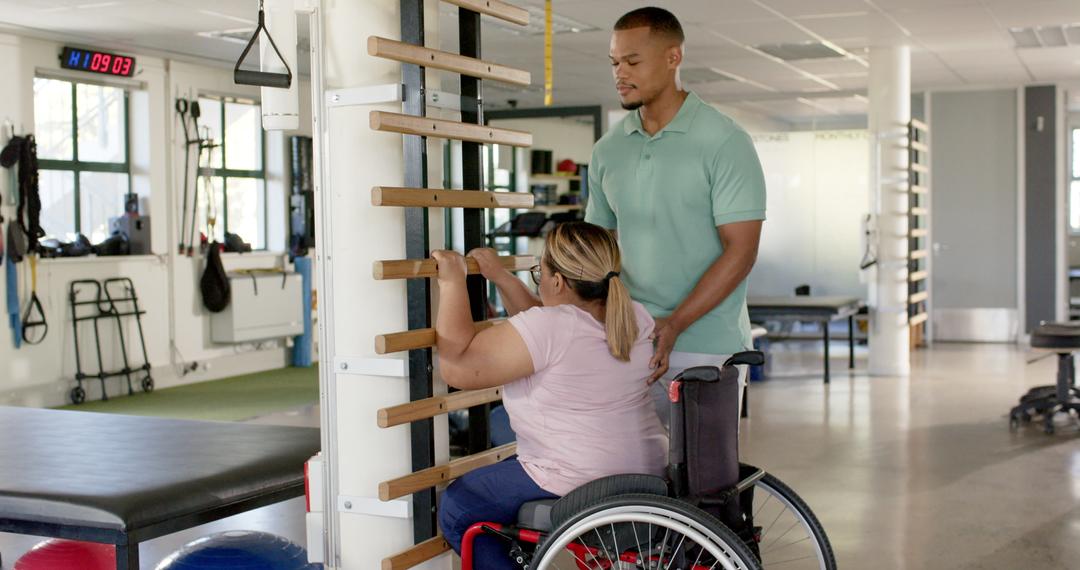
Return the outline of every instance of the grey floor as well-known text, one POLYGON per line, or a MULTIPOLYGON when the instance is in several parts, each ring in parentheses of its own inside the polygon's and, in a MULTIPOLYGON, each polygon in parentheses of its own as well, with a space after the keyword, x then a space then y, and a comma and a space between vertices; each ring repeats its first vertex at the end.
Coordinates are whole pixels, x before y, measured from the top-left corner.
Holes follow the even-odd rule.
POLYGON ((1028 365, 1026 360, 1039 355, 1003 345, 962 345, 938 343, 933 349, 914 352, 912 375, 907 379, 866 377, 865 358, 859 358, 855 374, 848 373, 840 357, 835 360, 831 385, 810 374, 811 357, 773 345, 773 370, 786 376, 794 370, 807 370, 807 375, 771 379, 751 385, 750 420, 742 426, 742 456, 790 483, 816 511, 829 534, 841 569, 1080 569, 1080 435, 1072 422, 1062 416, 1057 435, 1047 436, 1036 425, 1010 434, 1006 413, 1028 386, 1054 383, 1056 360, 1050 357, 1028 365))
MULTIPOLYGON (((860 348, 854 373, 846 370, 846 344, 835 343, 832 383, 823 386, 815 344, 793 343, 772 344, 771 378, 751 384, 750 419, 743 422, 741 449, 744 460, 763 467, 794 487, 816 511, 828 531, 842 569, 1080 569, 1080 431, 1063 417, 1056 435, 1048 436, 1035 426, 1010 434, 1005 413, 1029 386, 1053 383, 1056 363, 1053 358, 1027 364, 1032 355, 1013 346, 940 344, 914 353, 911 378, 870 378, 866 374, 865 348, 860 348)), ((303 501, 298 499, 151 541, 142 547, 143 569, 149 569, 189 540, 225 529, 263 529, 303 543, 303 501)), ((0 534, 0 550, 9 569, 18 555, 42 539, 0 534)), ((317 425, 317 410, 311 409, 257 419, 253 421, 294 425, 317 425)))

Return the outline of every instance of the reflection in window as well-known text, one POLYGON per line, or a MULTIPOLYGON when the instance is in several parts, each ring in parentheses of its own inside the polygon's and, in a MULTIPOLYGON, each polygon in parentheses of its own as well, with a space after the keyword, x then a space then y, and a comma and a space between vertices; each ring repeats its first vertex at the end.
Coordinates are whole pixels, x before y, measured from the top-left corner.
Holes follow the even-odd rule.
MULTIPOLYGON (((218 146, 213 151, 209 169, 205 156, 202 163, 201 185, 210 177, 215 198, 210 214, 215 220, 212 239, 223 241, 225 232, 237 234, 255 249, 266 249, 266 193, 263 163, 264 141, 261 125, 261 109, 257 103, 230 99, 219 99, 204 97, 199 100, 202 117, 201 123, 218 146)), ((200 185, 199 227, 206 228, 207 201, 200 185)))

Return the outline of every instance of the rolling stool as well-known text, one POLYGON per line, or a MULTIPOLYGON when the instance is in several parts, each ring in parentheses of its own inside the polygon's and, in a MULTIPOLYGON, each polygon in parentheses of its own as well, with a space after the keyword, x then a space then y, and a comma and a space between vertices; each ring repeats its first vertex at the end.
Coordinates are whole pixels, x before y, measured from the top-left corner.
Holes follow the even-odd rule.
POLYGON ((1043 417, 1045 434, 1053 434, 1055 429, 1053 418, 1059 413, 1080 412, 1080 394, 1075 386, 1075 373, 1073 351, 1080 351, 1080 325, 1068 323, 1045 323, 1038 326, 1031 334, 1031 347, 1054 352, 1058 355, 1057 385, 1035 387, 1022 397, 1019 404, 1010 410, 1010 429, 1016 431, 1021 423, 1030 423, 1033 417, 1039 415, 1043 417))

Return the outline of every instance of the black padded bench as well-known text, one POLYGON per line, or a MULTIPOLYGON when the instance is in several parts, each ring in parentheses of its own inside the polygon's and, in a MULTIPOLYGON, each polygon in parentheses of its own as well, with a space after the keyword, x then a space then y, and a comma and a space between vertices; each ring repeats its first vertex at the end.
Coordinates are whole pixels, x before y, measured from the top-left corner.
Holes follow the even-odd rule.
POLYGON ((0 407, 0 532, 16 533, 115 544, 118 570, 138 570, 140 542, 304 495, 304 463, 321 449, 319 429, 309 428, 182 420, 69 411, 0 407))
POLYGON ((1038 326, 1031 334, 1031 344, 1032 348, 1055 352, 1058 356, 1057 381, 1055 385, 1040 386, 1031 389, 1020 399, 1020 403, 1010 411, 1010 428, 1015 431, 1021 423, 1027 424, 1036 416, 1041 416, 1044 423, 1044 431, 1051 435, 1055 429, 1053 418, 1059 413, 1080 412, 1080 396, 1075 385, 1075 371, 1073 353, 1080 350, 1080 323, 1045 323, 1038 326))

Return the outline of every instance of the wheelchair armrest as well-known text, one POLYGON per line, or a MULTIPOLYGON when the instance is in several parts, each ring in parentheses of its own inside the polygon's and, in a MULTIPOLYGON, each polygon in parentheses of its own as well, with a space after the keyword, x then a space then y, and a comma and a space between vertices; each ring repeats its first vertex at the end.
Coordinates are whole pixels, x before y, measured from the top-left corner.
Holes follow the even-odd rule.
POLYGON ((740 365, 761 366, 764 362, 764 354, 759 351, 745 351, 732 355, 724 364, 724 366, 740 365))
POLYGON ((687 368, 674 379, 673 382, 681 382, 685 383, 694 382, 714 383, 718 381, 720 377, 720 369, 714 366, 699 366, 697 367, 687 368))

